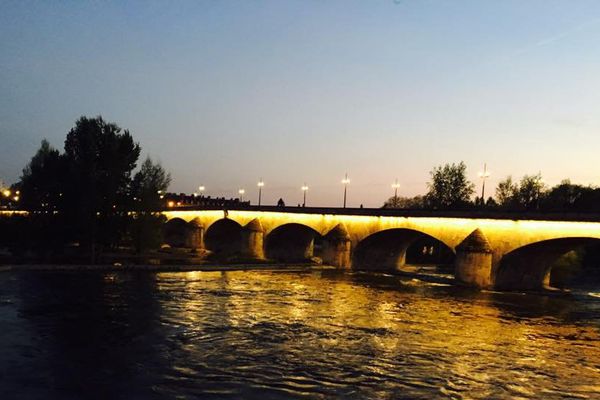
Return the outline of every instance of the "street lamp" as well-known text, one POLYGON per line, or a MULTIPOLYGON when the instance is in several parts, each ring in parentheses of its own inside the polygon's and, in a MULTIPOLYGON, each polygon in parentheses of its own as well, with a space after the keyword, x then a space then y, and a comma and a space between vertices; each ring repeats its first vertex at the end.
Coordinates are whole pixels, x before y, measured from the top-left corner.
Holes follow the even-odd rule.
POLYGON ((202 196, 205 189, 205 186, 201 185, 198 188, 198 190, 200 194, 200 196, 202 196))
POLYGON ((346 208, 347 190, 347 186, 350 182, 349 178, 348 180, 348 175, 346 172, 345 177, 341 182, 344 186, 344 191, 343 204, 343 208, 346 208))
POLYGON ((304 184, 301 188, 301 189, 303 192, 303 205, 301 206, 305 207, 306 205, 306 192, 308 191, 309 187, 308 187, 305 182, 304 184))
POLYGON ((243 202, 243 196, 245 192, 245 190, 243 189, 239 189, 238 193, 240 194, 239 199, 240 203, 243 202))
POLYGON ((396 179, 394 183, 390 186, 394 189, 394 206, 397 206, 398 198, 398 190, 400 186, 399 182, 398 184, 398 179, 396 179))
POLYGON ((261 201, 262 187, 264 187, 264 183, 261 177, 259 181, 257 184, 257 185, 259 189, 258 202, 258 206, 262 205, 261 204, 261 201))
POLYGON ((482 192, 481 197, 482 205, 485 204, 485 180, 491 175, 489 171, 487 171, 487 165, 485 162, 483 171, 478 174, 479 176, 482 180, 482 192))

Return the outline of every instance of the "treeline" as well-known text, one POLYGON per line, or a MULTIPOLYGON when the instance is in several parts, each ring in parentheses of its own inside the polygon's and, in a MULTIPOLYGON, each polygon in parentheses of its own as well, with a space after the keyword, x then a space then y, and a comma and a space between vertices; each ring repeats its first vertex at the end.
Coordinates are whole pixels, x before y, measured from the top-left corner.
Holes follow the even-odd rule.
POLYGON ((45 140, 24 169, 19 182, 12 187, 12 191, 20 193, 19 204, 21 210, 29 211, 29 217, 15 215, 0 219, 0 247, 4 244, 12 254, 20 256, 33 256, 42 260, 55 259, 65 255, 71 258, 84 257, 93 263, 105 252, 126 246, 137 252, 160 246, 163 220, 160 212, 160 192, 166 190, 170 182, 170 175, 158 164, 147 158, 135 173, 141 150, 129 132, 112 123, 108 123, 99 116, 95 118, 81 117, 67 134, 62 152, 54 148, 45 140))
POLYGON ((480 196, 475 197, 475 184, 466 178, 466 166, 463 161, 457 164, 447 164, 436 167, 430 172, 431 179, 428 183, 428 192, 424 196, 406 197, 391 197, 384 203, 383 208, 432 209, 456 209, 460 210, 479 209, 518 211, 600 213, 600 188, 573 184, 568 179, 553 187, 549 187, 544 183, 541 174, 523 176, 519 181, 513 181, 511 175, 502 180, 495 189, 495 196, 484 199, 480 196))

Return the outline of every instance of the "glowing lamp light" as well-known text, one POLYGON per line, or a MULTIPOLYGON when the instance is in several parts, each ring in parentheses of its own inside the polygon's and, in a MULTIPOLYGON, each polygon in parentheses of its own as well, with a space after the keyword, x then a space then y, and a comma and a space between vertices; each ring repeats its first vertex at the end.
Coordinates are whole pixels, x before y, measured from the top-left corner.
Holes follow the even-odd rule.
POLYGON ((347 186, 350 182, 349 177, 348 179, 348 174, 346 173, 344 178, 341 182, 344 186, 343 206, 343 208, 346 208, 347 190, 347 186))
POLYGON ((175 206, 175 202, 173 201, 169 201, 167 204, 168 207, 171 208, 175 206))
POLYGON ((395 202, 397 202, 398 196, 398 189, 400 188, 400 184, 398 183, 398 179, 396 179, 394 183, 390 186, 394 189, 394 196, 395 202))
POLYGON ((201 185, 198 187, 198 191, 201 192, 203 192, 205 190, 205 186, 201 185))
POLYGON ((478 173, 479 176, 482 180, 482 192, 481 197, 482 205, 485 200, 485 180, 491 175, 489 171, 487 169, 487 165, 488 164, 484 163, 484 169, 478 173))
POLYGON ((10 197, 11 195, 11 191, 7 189, 8 190, 4 190, 3 193, 3 195, 6 197, 10 197))
POLYGON ((303 202, 302 206, 305 207, 306 205, 306 192, 308 191, 309 187, 308 187, 305 182, 304 184, 301 188, 301 189, 303 192, 303 202))
POLYGON ((264 187, 264 185, 265 185, 263 181, 262 180, 258 182, 257 185, 259 187, 264 187))

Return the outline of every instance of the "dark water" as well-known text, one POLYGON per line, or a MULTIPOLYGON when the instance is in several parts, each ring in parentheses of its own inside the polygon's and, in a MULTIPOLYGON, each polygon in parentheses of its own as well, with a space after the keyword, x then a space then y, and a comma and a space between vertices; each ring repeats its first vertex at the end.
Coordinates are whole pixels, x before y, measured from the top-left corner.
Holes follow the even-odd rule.
POLYGON ((484 293, 390 276, 315 271, 309 272, 69 273, 5 273, 0 275, 0 399, 42 399, 281 398, 545 398, 600 398, 600 298, 583 293, 566 298, 511 294, 484 293))

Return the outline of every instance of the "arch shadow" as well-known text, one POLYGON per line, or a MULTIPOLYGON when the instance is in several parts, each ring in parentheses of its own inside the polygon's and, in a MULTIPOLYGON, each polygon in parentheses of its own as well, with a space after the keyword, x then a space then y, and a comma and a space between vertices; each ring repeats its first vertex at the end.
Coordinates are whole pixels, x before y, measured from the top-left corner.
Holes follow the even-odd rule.
POLYGON ((408 262, 424 264, 451 264, 454 259, 454 251, 441 241, 432 236, 419 231, 403 228, 393 228, 374 233, 359 242, 354 252, 352 265, 354 269, 369 270, 396 270, 408 262))
POLYGON ((269 259, 285 262, 305 262, 309 261, 315 256, 320 254, 320 250, 322 237, 317 231, 310 227, 299 223, 289 223, 280 226, 271 231, 266 238, 265 243, 265 256, 269 259))
POLYGON ((163 231, 164 235, 164 242, 172 247, 185 247, 187 242, 187 238, 189 227, 188 223, 184 220, 180 218, 173 218, 165 223, 163 231))
POLYGON ((204 238, 206 249, 219 256, 225 256, 236 255, 241 252, 242 238, 242 226, 238 223, 230 219, 220 219, 211 224, 206 231, 204 238))
POLYGON ((501 260, 495 274, 495 288, 502 290, 537 290, 548 289, 553 286, 552 269, 559 258, 569 252, 587 246, 600 244, 600 239, 595 238, 578 237, 574 238, 563 238, 546 240, 529 244, 516 249, 504 255, 501 260))

